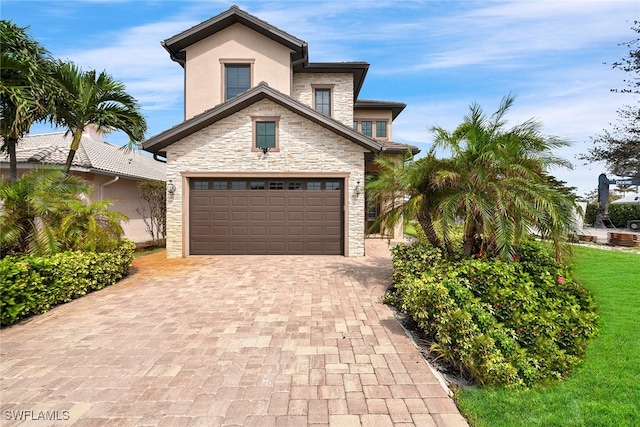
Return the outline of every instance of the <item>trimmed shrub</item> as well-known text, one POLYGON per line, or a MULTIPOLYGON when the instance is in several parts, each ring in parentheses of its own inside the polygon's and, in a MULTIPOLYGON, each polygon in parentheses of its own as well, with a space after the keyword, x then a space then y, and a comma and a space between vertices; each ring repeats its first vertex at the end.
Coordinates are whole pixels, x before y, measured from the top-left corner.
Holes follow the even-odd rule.
POLYGON ((609 216, 613 224, 618 228, 622 228, 626 229, 629 221, 636 220, 640 220, 640 204, 623 203, 619 204, 610 204, 609 209, 609 216))
POLYGON ((597 318, 593 299, 586 289, 574 282, 569 271, 556 263, 553 256, 536 242, 522 244, 514 262, 507 262, 497 259, 469 259, 453 262, 442 261, 438 250, 420 243, 409 246, 401 245, 393 249, 394 277, 394 298, 388 298, 409 314, 432 343, 432 349, 482 385, 529 386, 537 382, 565 378, 584 354, 589 339, 595 335, 597 318))
MULTIPOLYGON (((626 229, 629 221, 640 220, 640 204, 626 203, 619 204, 609 204, 609 217, 615 227, 619 228, 626 229)), ((597 204, 589 204, 587 207, 584 222, 586 224, 593 225, 596 219, 598 206, 597 204)))
POLYGON ((120 246, 112 252, 97 253, 93 252, 63 252, 48 257, 30 256, 8 256, 0 261, 0 325, 6 326, 26 317, 44 312, 59 304, 67 302, 91 292, 113 284, 127 275, 133 259, 135 244, 128 240, 123 240, 120 246))

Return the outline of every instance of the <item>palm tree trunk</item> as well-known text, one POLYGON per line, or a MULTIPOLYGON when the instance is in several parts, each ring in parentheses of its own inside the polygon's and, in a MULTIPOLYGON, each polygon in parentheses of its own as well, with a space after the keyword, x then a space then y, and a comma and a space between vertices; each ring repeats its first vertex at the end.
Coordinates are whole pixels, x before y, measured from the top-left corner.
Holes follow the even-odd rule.
POLYGON ((418 212, 416 216, 418 221, 431 245, 438 248, 441 248, 441 242, 435 230, 432 217, 429 211, 425 207, 418 212))
POLYGON ((73 135, 73 139, 66 162, 64 171, 66 176, 68 176, 70 171, 71 166, 77 150, 79 148, 80 140, 82 136, 82 130, 76 130, 73 135))
POLYGON ((14 183, 17 179, 17 161, 16 150, 17 138, 7 138, 7 148, 9 157, 10 169, 10 181, 14 183))

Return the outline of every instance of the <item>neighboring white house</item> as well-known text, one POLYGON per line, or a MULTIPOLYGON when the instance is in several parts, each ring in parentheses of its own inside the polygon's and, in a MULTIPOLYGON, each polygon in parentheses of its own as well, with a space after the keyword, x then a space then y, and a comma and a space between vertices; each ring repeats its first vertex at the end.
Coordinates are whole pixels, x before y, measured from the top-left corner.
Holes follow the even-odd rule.
MULTIPOLYGON (((81 177, 94 186, 93 200, 110 199, 116 202, 111 208, 128 216, 129 221, 123 225, 125 236, 135 242, 144 242, 151 239, 140 213, 143 207, 149 212, 145 201, 141 199, 136 185, 140 180, 165 181, 166 173, 166 164, 155 160, 150 156, 138 151, 126 151, 119 147, 104 141, 103 136, 89 129, 83 135, 71 168, 71 174, 81 177)), ((55 165, 63 167, 66 161, 72 137, 62 132, 25 136, 19 140, 16 149, 18 175, 42 165, 55 165)), ((7 153, 0 153, 0 180, 7 180, 9 176, 9 161, 7 153)))
MULTIPOLYGON (((370 65, 365 62, 309 62, 308 44, 233 5, 226 11, 162 42, 172 60, 184 68, 185 121, 143 142, 143 149, 167 157, 167 178, 176 191, 167 198, 167 257, 178 257, 203 254, 330 254, 363 257, 365 232, 381 209, 367 199, 363 188, 368 175, 377 174, 374 156, 383 153, 395 155, 409 151, 417 154, 418 148, 393 142, 392 122, 405 107, 404 103, 357 99, 370 65)), ((402 235, 401 226, 393 232, 402 235)))
POLYGON ((630 193, 632 194, 628 194, 624 197, 611 202, 610 204, 621 204, 628 203, 639 204, 640 202, 640 194, 636 193, 630 193))

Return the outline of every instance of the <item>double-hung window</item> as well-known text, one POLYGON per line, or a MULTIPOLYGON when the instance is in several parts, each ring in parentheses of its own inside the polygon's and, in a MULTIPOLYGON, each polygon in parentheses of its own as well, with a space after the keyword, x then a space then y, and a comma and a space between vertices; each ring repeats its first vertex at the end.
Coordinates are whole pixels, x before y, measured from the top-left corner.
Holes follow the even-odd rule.
POLYGON ((225 100, 228 100, 248 90, 251 84, 251 64, 225 64, 225 100))

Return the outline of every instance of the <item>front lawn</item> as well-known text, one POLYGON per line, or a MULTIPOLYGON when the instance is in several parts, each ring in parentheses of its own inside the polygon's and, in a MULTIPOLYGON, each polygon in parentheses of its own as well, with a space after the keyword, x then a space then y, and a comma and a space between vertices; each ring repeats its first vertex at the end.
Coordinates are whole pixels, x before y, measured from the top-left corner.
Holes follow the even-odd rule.
POLYGON ((463 414, 474 427, 553 426, 640 426, 640 254, 581 247, 574 247, 575 273, 578 281, 593 293, 599 314, 599 334, 589 345, 585 359, 567 380, 543 386, 537 386, 527 389, 483 388, 473 387, 461 389, 456 392, 457 400, 463 414))

